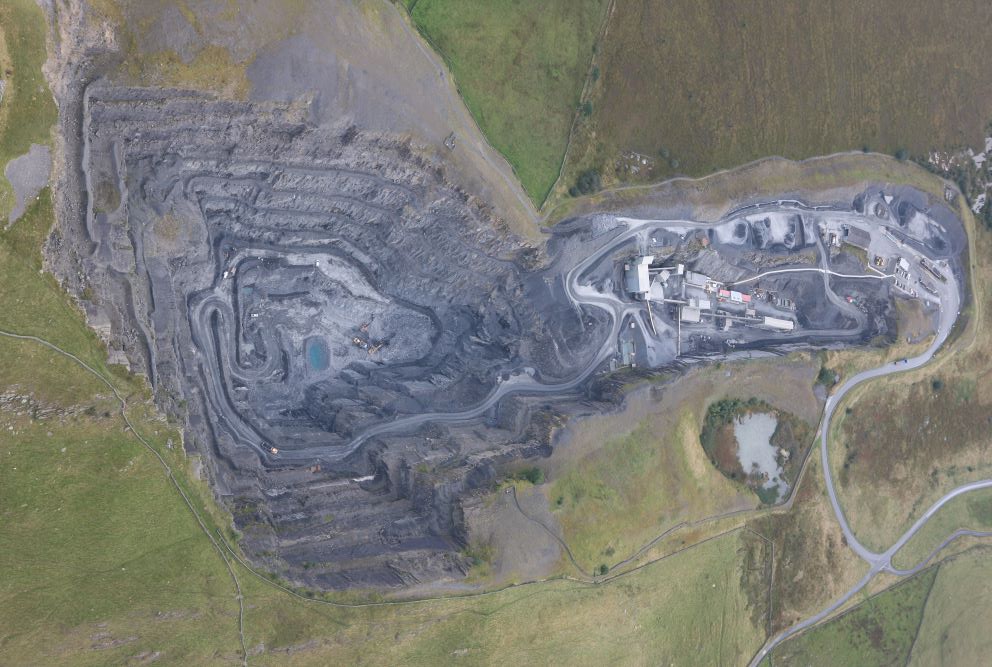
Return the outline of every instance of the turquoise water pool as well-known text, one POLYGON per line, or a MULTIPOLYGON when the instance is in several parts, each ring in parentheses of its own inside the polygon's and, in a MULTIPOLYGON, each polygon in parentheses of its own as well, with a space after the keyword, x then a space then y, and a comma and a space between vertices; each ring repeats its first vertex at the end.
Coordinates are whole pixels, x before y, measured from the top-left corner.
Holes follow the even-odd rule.
POLYGON ((306 340, 305 345, 305 352, 309 364, 312 369, 316 371, 326 370, 329 365, 329 352, 325 340, 321 337, 313 337, 306 340))

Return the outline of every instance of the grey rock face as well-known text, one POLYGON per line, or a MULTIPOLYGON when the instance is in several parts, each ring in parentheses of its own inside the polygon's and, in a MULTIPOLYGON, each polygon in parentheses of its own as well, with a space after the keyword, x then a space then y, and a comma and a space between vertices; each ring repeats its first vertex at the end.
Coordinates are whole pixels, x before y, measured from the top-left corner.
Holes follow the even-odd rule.
POLYGON ((187 445, 209 455, 215 488, 227 500, 255 558, 299 581, 331 588, 400 586, 462 575, 466 564, 458 552, 465 539, 459 497, 492 484, 498 465, 546 451, 557 399, 508 398, 474 420, 451 425, 429 424, 354 443, 370 427, 426 412, 457 412, 481 402, 503 376, 524 364, 546 379, 564 378, 587 363, 602 340, 595 327, 583 333, 575 310, 556 301, 516 260, 528 248, 499 228, 485 207, 447 181, 443 170, 401 140, 344 127, 327 130, 310 126, 306 109, 285 105, 224 102, 187 92, 92 87, 86 95, 82 178, 91 199, 79 239, 71 243, 119 342, 137 367, 147 369, 161 406, 187 418, 187 445))

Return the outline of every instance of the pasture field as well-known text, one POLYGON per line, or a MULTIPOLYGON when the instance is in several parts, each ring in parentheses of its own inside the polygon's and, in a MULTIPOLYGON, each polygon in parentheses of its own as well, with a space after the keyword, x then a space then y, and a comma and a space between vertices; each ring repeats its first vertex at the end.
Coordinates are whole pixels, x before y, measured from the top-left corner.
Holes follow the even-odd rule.
POLYGON ((979 547, 943 563, 932 589, 908 664, 913 666, 940 665, 972 665, 985 663, 992 648, 992 638, 987 621, 992 615, 992 581, 987 574, 992 563, 992 550, 979 547))
POLYGON ((583 173, 598 172, 601 187, 658 182, 678 175, 701 176, 770 156, 799 159, 845 151, 874 151, 905 158, 926 155, 930 150, 982 145, 992 114, 992 78, 984 59, 992 38, 983 27, 992 21, 992 7, 978 0, 942 5, 916 0, 896 6, 883 0, 842 7, 808 1, 789 7, 767 0, 745 8, 725 0, 609 3, 596 1, 542 3, 540 13, 518 0, 473 5, 452 0, 403 0, 415 24, 448 63, 466 103, 490 142, 508 159, 535 205, 562 203, 583 173))
POLYGON ((954 665, 981 664, 992 646, 984 620, 992 613, 992 587, 987 576, 992 551, 986 546, 975 546, 888 587, 860 602, 839 615, 788 640, 774 649, 769 658, 762 662, 762 667, 807 666, 846 664, 897 665, 954 665))
POLYGON ((451 71, 463 99, 490 143, 508 159, 529 197, 540 207, 557 179, 574 118, 579 110, 580 96, 589 70, 595 42, 604 16, 605 0, 552 0, 536 3, 519 0, 495 0, 479 4, 454 0, 419 0, 408 5, 415 25, 443 57, 451 71))
POLYGON ((5 226, 14 202, 13 189, 3 172, 8 162, 28 152, 32 143, 45 144, 50 143, 50 130, 56 122, 57 111, 41 71, 46 55, 45 25, 43 12, 33 0, 1 0, 0 5, 0 76, 6 84, 0 105, 0 227, 5 226))
POLYGON ((698 656, 700 664, 740 664, 748 660, 764 639, 763 629, 751 620, 747 599, 741 588, 742 554, 750 550, 754 539, 744 532, 733 532, 604 584, 591 585, 559 580, 531 586, 519 586, 480 598, 417 603, 413 605, 342 610, 277 595, 256 580, 245 581, 246 595, 260 606, 248 636, 249 646, 263 643, 270 650, 252 660, 254 664, 386 664, 434 665, 462 661, 468 664, 575 665, 629 664, 667 664, 687 655, 698 656))
POLYGON ((604 184, 656 181, 679 174, 698 176, 772 155, 795 159, 852 150, 870 150, 903 156, 924 155, 931 149, 970 145, 979 149, 992 113, 992 72, 985 65, 992 37, 985 28, 992 20, 992 6, 979 0, 940 4, 919 0, 895 4, 883 1, 827 3, 806 1, 785 6, 772 0, 742 5, 724 0, 657 2, 642 0, 617 3, 594 61, 601 74, 590 90, 592 115, 582 121, 573 137, 566 175, 556 194, 561 196, 584 169, 601 170, 604 184))
MULTIPOLYGON (((896 567, 907 568, 915 566, 925 558, 957 529, 969 529, 979 531, 992 531, 992 489, 984 489, 955 498, 946 505, 915 535, 896 553, 893 562, 896 567)), ((973 539, 988 541, 988 538, 959 538, 965 544, 973 539)))
POLYGON ((643 388, 628 396, 625 408, 619 413, 577 423, 568 441, 559 445, 546 465, 549 482, 545 487, 551 507, 576 558, 587 571, 604 564, 610 567, 634 553, 657 535, 682 521, 691 521, 757 506, 757 497, 744 486, 727 478, 711 463, 700 442, 700 431, 708 403, 729 396, 738 396, 739 387, 746 386, 751 395, 796 414, 814 424, 820 410, 811 385, 819 367, 807 356, 799 356, 789 361, 732 363, 701 369, 679 379, 675 385, 643 388))
POLYGON ((768 667, 793 665, 809 667, 845 664, 888 666, 905 665, 911 650, 939 568, 934 566, 867 599, 842 614, 791 639, 776 647, 763 665, 768 667))

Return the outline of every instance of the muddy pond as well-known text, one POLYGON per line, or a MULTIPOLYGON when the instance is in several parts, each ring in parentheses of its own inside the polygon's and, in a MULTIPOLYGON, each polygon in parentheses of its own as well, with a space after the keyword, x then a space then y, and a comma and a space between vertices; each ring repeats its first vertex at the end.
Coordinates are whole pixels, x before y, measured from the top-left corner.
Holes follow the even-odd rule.
POLYGON ((751 413, 738 418, 734 423, 734 434, 738 444, 737 453, 738 459, 745 474, 764 477, 765 481, 761 487, 767 490, 777 490, 779 497, 788 492, 788 485, 784 478, 784 472, 778 461, 777 448, 770 442, 778 424, 776 416, 770 413, 751 413))

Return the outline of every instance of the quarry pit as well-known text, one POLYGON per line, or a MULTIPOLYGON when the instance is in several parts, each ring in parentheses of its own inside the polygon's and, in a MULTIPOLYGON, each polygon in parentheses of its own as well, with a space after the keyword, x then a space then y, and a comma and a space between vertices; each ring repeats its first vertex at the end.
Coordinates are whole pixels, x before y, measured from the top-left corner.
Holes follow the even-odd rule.
POLYGON ((78 223, 64 227, 48 248, 77 294, 88 286, 96 296, 83 302, 91 321, 102 325, 117 359, 148 375, 160 407, 182 421, 187 451, 203 456, 216 493, 231 509, 245 549, 257 563, 310 587, 394 590, 463 578, 468 568, 462 498, 491 490, 511 465, 548 455, 569 419, 615 409, 629 375, 676 371, 691 364, 819 347, 892 343, 895 335, 895 299, 917 300, 935 323, 942 304, 957 303, 965 238, 959 221, 943 204, 912 188, 872 186, 847 201, 816 207, 791 199, 752 202, 711 222, 671 214, 604 210, 564 220, 548 230, 542 246, 513 235, 489 205, 449 177, 445 163, 402 136, 366 131, 349 124, 314 124, 307 105, 227 101, 187 91, 91 85, 85 90, 78 171, 82 201, 78 223))

